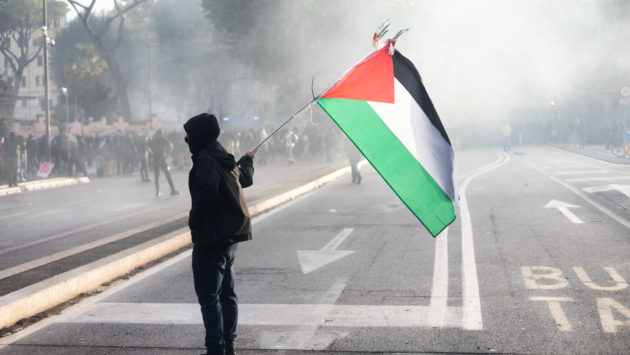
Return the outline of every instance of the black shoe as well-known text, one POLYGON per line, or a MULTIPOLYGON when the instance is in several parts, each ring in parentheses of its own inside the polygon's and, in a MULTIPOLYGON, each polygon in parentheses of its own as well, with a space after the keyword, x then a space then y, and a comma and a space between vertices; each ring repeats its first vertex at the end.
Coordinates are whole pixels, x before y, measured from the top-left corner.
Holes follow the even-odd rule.
POLYGON ((226 350, 225 354, 228 355, 236 355, 235 349, 233 348, 226 348, 226 350))

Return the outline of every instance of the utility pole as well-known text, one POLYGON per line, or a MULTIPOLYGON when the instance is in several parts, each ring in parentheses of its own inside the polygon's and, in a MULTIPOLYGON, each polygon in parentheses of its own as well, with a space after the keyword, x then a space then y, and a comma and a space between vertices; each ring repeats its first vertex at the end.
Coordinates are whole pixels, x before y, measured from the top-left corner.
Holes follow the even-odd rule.
POLYGON ((50 157, 50 117, 49 96, 48 73, 48 54, 47 50, 49 41, 48 35, 47 20, 47 7, 46 0, 42 0, 43 2, 43 27, 42 27, 44 46, 43 50, 44 84, 45 94, 44 96, 45 100, 44 104, 45 112, 46 140, 46 156, 49 161, 50 157))

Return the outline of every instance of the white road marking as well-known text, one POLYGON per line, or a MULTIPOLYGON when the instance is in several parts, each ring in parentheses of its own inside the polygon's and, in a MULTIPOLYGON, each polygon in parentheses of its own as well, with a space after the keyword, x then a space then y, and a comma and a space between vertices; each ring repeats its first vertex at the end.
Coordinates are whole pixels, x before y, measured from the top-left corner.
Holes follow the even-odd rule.
MULTIPOLYGON (((300 349, 323 350, 328 349, 336 337, 326 334, 318 334, 319 324, 311 324, 307 325, 300 325, 288 332, 283 329, 274 329, 263 331, 260 338, 260 347, 270 349, 300 349)), ((326 293, 318 300, 319 304, 328 305, 332 308, 347 285, 347 279, 336 279, 326 293)), ((325 320, 328 316, 327 312, 320 315, 325 320)), ((242 314, 242 312, 239 305, 239 313, 242 314)), ((241 323, 241 318, 238 323, 241 323)))
POLYGON ((354 228, 347 228, 343 230, 329 242, 320 250, 298 250, 297 254, 302 273, 307 274, 342 258, 355 252, 354 251, 344 250, 335 250, 354 230, 354 228))
POLYGON ((462 258, 463 290, 463 316, 462 325, 464 329, 471 330, 479 330, 483 328, 479 290, 477 272, 474 249, 472 224, 466 196, 466 191, 470 182, 476 177, 504 165, 510 161, 510 156, 502 152, 499 159, 493 163, 483 168, 466 178, 461 187, 460 204, 462 231, 462 258))
POLYGON ((13 218, 14 217, 18 217, 29 214, 31 212, 25 211, 27 212, 22 212, 6 215, 0 217, 0 220, 13 218))
POLYGON ((191 250, 186 250, 178 255, 159 264, 141 273, 134 275, 127 281, 119 284, 95 296, 86 299, 76 304, 65 309, 59 314, 48 317, 18 332, 0 339, 0 349, 6 346, 16 342, 50 325, 57 323, 64 323, 82 314, 95 304, 119 292, 140 282, 149 277, 161 272, 165 269, 183 260, 191 257, 191 250))
POLYGON ((584 191, 588 193, 604 192, 607 191, 616 190, 630 197, 630 185, 610 184, 611 185, 606 185, 597 187, 593 187, 583 188, 584 191))
POLYGON ((435 239, 435 250, 434 263, 433 280, 431 293, 429 319, 429 323, 436 324, 441 328, 444 324, 447 312, 448 290, 448 228, 445 228, 435 239))
POLYGON ((567 171, 563 171, 553 172, 554 175, 573 175, 594 174, 600 174, 607 173, 610 171, 606 170, 598 169, 600 170, 585 170, 567 171))
POLYGON ((583 267, 576 266, 572 268, 582 283, 586 286, 592 289, 600 291, 617 291, 625 289, 629 286, 625 279, 612 267, 602 267, 608 273, 611 278, 616 284, 612 286, 601 286, 594 283, 589 276, 585 271, 583 267))
POLYGON ((546 204, 543 208, 556 208, 560 212, 574 224, 583 224, 584 222, 578 217, 569 210, 569 208, 579 208, 580 206, 575 205, 556 200, 552 200, 546 204))
POLYGON ((558 330, 566 332, 573 331, 573 328, 570 322, 562 308, 559 302, 572 302, 574 298, 568 297, 534 297, 530 296, 529 299, 533 301, 543 301, 547 303, 550 312, 554 320, 558 327, 558 330))
POLYGON ((125 205, 114 209, 111 211, 115 212, 118 212, 135 209, 145 206, 149 203, 147 202, 141 202, 143 203, 127 204, 125 205))
POLYGON ((630 176, 609 176, 605 177, 594 177, 580 178, 576 178, 566 179, 567 182, 578 182, 599 181, 608 181, 625 180, 629 180, 630 176))
POLYGON ((626 327, 630 326, 630 309, 611 298, 596 298, 596 301, 603 332, 616 334, 618 331, 618 327, 626 327), (613 313, 613 309, 617 312, 625 317, 625 319, 621 320, 615 318, 615 314, 613 313))
POLYGON ((64 209, 60 210, 51 210, 42 212, 24 217, 23 219, 29 219, 38 218, 46 216, 68 212, 70 210, 64 209))
MULTIPOLYGON (((424 306, 350 305, 316 304, 239 304, 239 325, 264 326, 275 326, 279 325, 290 326, 345 327, 428 327, 436 325, 430 323, 428 315, 430 307, 424 306)), ((198 304, 164 303, 98 303, 90 306, 80 316, 65 320, 65 323, 153 324, 203 324, 198 304)), ((451 306, 445 320, 445 325, 451 327, 461 327, 461 308, 451 306)))
POLYGON ((627 228, 630 229, 630 222, 624 218, 616 214, 607 208, 592 199, 586 195, 576 188, 570 185, 556 177, 547 174, 539 168, 523 159, 519 158, 522 162, 531 167, 531 168, 548 177, 552 180, 563 186, 577 195, 587 202, 601 211, 627 228))

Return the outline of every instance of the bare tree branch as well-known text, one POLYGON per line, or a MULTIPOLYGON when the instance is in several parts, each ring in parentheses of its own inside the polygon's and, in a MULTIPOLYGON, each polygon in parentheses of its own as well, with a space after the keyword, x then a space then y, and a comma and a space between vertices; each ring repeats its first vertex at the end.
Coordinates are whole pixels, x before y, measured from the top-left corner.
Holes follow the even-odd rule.
POLYGON ((113 21, 120 17, 122 19, 124 14, 131 10, 138 5, 142 3, 148 1, 146 0, 134 0, 134 2, 126 7, 122 9, 120 7, 117 0, 114 1, 114 2, 116 10, 116 14, 115 14, 107 19, 103 28, 100 33, 105 33, 109 28, 113 21))

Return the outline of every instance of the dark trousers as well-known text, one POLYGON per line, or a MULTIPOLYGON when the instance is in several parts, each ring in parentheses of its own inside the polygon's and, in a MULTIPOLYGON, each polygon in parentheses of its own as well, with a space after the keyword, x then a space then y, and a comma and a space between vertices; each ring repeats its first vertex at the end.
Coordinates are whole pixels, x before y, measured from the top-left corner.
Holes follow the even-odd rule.
POLYGON ((225 248, 214 250, 200 250, 194 247, 192 255, 192 264, 195 289, 200 306, 206 333, 205 344, 209 354, 224 354, 226 348, 234 348, 238 315, 238 303, 236 294, 234 290, 234 276, 233 265, 237 243, 225 248))
POLYGON ((155 182, 156 192, 159 193, 159 176, 161 170, 164 174, 172 192, 176 190, 175 189, 170 172, 170 168, 165 160, 155 159, 153 163, 154 165, 154 176, 155 182))
POLYGON ((141 164, 140 171, 141 179, 143 182, 147 182, 151 180, 149 179, 148 164, 148 159, 147 157, 143 157, 142 159, 141 157, 141 164))

